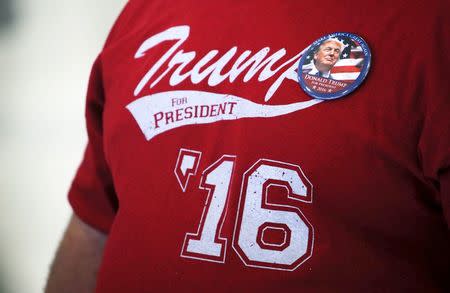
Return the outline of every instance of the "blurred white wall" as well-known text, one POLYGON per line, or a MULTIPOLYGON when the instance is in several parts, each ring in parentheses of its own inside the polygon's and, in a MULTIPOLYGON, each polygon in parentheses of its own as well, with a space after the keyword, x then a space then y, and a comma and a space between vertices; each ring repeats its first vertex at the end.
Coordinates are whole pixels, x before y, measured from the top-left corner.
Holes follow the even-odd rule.
POLYGON ((66 194, 83 152, 86 140, 84 116, 84 100, 90 68, 105 39, 110 27, 126 1, 122 0, 72 0, 50 1, 14 0, 12 9, 15 19, 11 26, 0 30, 0 293, 42 292, 51 261, 71 211, 66 199, 66 194))

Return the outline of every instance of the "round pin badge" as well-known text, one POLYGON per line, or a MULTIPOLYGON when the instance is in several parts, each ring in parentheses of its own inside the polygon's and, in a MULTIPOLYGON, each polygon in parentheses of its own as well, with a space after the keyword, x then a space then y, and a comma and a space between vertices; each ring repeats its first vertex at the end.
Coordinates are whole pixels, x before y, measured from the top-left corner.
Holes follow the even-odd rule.
POLYGON ((307 50, 300 60, 298 67, 298 80, 300 85, 305 92, 314 98, 318 99, 327 100, 337 99, 345 96, 352 92, 361 85, 368 73, 371 61, 371 52, 366 42, 359 36, 351 33, 341 32, 331 33, 316 40, 307 50))

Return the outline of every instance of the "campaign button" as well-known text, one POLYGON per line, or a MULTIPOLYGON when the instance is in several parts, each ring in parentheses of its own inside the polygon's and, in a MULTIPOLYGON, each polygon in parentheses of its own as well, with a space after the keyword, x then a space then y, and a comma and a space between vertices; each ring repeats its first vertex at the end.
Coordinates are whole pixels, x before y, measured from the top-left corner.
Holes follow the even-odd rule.
POLYGON ((337 32, 322 37, 313 42, 299 61, 298 70, 298 81, 303 90, 313 98, 325 100, 330 100, 340 98, 345 96, 352 92, 361 85, 368 73, 371 61, 371 52, 366 42, 359 36, 351 33, 337 32))

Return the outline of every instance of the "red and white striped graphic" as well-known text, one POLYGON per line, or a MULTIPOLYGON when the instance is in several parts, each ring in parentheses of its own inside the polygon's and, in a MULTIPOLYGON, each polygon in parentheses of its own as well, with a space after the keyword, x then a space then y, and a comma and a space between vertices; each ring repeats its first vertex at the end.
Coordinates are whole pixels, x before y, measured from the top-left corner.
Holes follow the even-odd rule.
POLYGON ((342 81, 346 81, 350 82, 357 79, 363 66, 364 59, 364 55, 362 50, 360 46, 355 47, 357 48, 352 48, 349 58, 341 58, 332 69, 331 72, 333 79, 342 81))

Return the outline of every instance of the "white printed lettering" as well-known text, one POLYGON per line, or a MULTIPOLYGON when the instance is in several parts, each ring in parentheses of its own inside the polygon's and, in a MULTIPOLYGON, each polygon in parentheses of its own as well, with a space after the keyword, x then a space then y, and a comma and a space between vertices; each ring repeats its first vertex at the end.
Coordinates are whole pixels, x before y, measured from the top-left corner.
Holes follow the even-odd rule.
POLYGON ((177 26, 168 29, 151 37, 144 41, 135 54, 136 59, 144 57, 147 51, 165 41, 176 41, 170 49, 164 53, 161 57, 142 78, 135 89, 134 94, 137 97, 148 83, 151 89, 156 85, 167 75, 172 72, 168 83, 172 86, 178 85, 189 77, 192 84, 197 84, 208 78, 207 82, 209 86, 216 86, 228 79, 232 83, 240 76, 245 73, 243 77, 243 82, 249 82, 259 71, 258 81, 262 82, 272 77, 283 69, 284 70, 270 87, 265 96, 266 103, 270 99, 285 79, 292 79, 291 76, 296 74, 295 71, 297 63, 306 49, 287 60, 277 67, 273 68, 286 54, 286 50, 283 48, 269 55, 270 48, 266 47, 257 52, 252 57, 250 49, 241 53, 228 72, 223 72, 223 70, 228 64, 238 51, 238 47, 234 46, 219 58, 211 64, 207 66, 218 54, 219 50, 211 50, 196 62, 191 70, 183 73, 182 71, 196 58, 197 54, 195 51, 186 52, 182 50, 178 50, 184 42, 188 39, 190 30, 189 26, 177 26), (167 64, 165 70, 151 82, 150 82, 154 75, 166 62, 167 64))

